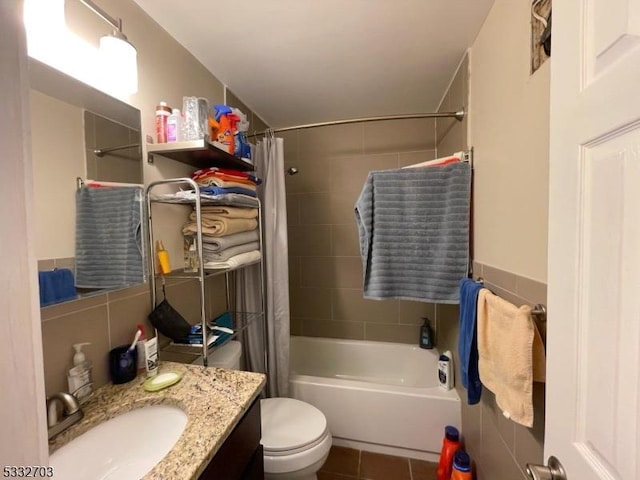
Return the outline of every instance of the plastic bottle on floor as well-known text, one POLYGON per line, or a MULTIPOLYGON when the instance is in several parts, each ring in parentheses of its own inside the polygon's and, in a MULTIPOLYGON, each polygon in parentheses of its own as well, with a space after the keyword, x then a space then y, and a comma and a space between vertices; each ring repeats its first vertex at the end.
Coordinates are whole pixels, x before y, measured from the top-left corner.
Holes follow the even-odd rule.
POLYGON ((455 452, 452 468, 452 472, 450 480, 472 480, 472 475, 471 460, 469 455, 465 451, 460 449, 455 452))
POLYGON ((437 480, 450 480, 451 478, 453 461, 455 452, 461 448, 458 428, 449 425, 445 427, 445 436, 443 440, 442 448, 437 470, 437 480))

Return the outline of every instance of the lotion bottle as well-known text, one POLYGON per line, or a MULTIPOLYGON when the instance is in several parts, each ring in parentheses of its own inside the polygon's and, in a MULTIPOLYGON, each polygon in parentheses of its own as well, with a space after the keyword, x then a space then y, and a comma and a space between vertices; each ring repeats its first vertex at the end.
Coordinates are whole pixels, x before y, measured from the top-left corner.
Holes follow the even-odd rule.
POLYGON ((73 358, 73 362, 74 366, 68 371, 68 386, 69 392, 76 396, 78 400, 81 404, 87 401, 92 392, 92 382, 91 373, 92 363, 86 358, 84 353, 81 348, 86 345, 90 345, 90 343, 82 343, 72 344, 75 351, 73 358))

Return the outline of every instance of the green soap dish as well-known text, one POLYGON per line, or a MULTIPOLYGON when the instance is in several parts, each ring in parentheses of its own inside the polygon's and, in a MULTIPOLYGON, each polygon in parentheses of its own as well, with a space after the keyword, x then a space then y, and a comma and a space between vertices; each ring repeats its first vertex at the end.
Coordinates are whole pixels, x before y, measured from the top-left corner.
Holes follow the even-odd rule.
POLYGON ((143 387, 146 391, 153 392, 158 391, 173 385, 177 383, 182 377, 182 373, 175 372, 167 372, 161 373, 153 377, 149 378, 144 382, 143 387))

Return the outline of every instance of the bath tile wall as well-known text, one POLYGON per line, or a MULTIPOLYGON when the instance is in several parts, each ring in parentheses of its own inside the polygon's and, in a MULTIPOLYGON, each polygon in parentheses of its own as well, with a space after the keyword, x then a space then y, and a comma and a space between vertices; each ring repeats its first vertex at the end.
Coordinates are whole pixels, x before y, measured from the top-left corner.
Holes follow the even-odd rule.
MULTIPOLYGON (((484 388, 481 403, 468 407, 466 400, 466 392, 458 381, 455 386, 462 400, 462 431, 466 447, 475 462, 478 480, 507 479, 525 479, 523 471, 525 463, 542 463, 544 434, 544 384, 534 383, 534 426, 530 429, 521 426, 505 418, 496 404, 492 393, 484 388)), ((474 277, 484 277, 485 287, 516 305, 546 303, 546 285, 542 283, 474 261, 473 267, 474 277)), ((437 305, 438 328, 438 338, 440 349, 450 349, 454 354, 454 364, 456 368, 456 378, 460 378, 458 358, 458 321, 459 309, 457 305, 437 305)), ((438 119, 436 126, 438 157, 448 152, 468 149, 467 128, 468 116, 462 123, 446 119, 438 119)), ((469 71, 468 57, 464 58, 443 100, 440 111, 456 110, 461 103, 468 111, 469 71)))
POLYGON ((417 344, 423 315, 435 320, 435 305, 416 302, 392 300, 379 301, 363 299, 361 262, 357 228, 352 210, 370 170, 397 168, 435 158, 435 121, 428 119, 366 123, 322 127, 281 134, 285 145, 285 168, 296 167, 300 173, 286 178, 289 239, 291 333, 295 335, 374 340, 417 344))
MULTIPOLYGON (((463 434, 468 451, 475 460, 479 480, 486 480, 502 478, 528 480, 524 472, 525 463, 543 463, 544 431, 545 412, 544 408, 545 398, 544 384, 534 383, 533 393, 534 423, 533 428, 526 428, 505 418, 495 402, 495 398, 491 392, 484 388, 480 404, 468 406, 466 402, 466 391, 457 385, 458 391, 462 399, 462 418, 463 434)), ((546 304, 546 284, 520 276, 486 265, 474 262, 474 275, 483 277, 485 287, 516 305, 541 303, 546 304)))
MULTIPOLYGON (((93 362, 93 377, 95 388, 109 382, 106 352, 111 348, 131 342, 137 324, 144 323, 147 334, 153 331, 147 317, 151 309, 149 285, 142 285, 88 297, 78 300, 47 307, 41 309, 43 348, 45 372, 45 387, 47 396, 59 391, 67 391, 66 371, 72 366, 73 343, 88 342, 92 344, 84 348, 87 358, 93 362)), ((181 281, 168 281, 167 286, 167 296, 173 306, 192 324, 198 323, 200 318, 200 307, 198 282, 191 280, 181 281)), ((206 285, 208 312, 210 318, 223 312, 225 303, 224 284, 220 282, 221 278, 216 277, 207 281, 206 285)), ((181 361, 188 361, 194 357, 181 356, 181 361)), ((160 344, 166 344, 168 340, 161 337, 160 344)), ((168 355, 161 352, 161 358, 168 359, 168 355)))

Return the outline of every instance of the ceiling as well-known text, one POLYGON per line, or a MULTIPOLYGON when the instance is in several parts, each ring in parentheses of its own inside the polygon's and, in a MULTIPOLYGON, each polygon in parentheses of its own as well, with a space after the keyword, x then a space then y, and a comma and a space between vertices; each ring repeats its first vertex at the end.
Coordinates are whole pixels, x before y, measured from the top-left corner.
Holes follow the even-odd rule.
POLYGON ((432 112, 436 110, 466 50, 471 46, 494 0, 246 0, 239 2, 222 2, 218 0, 135 0, 146 12, 273 128, 369 116, 432 112))

